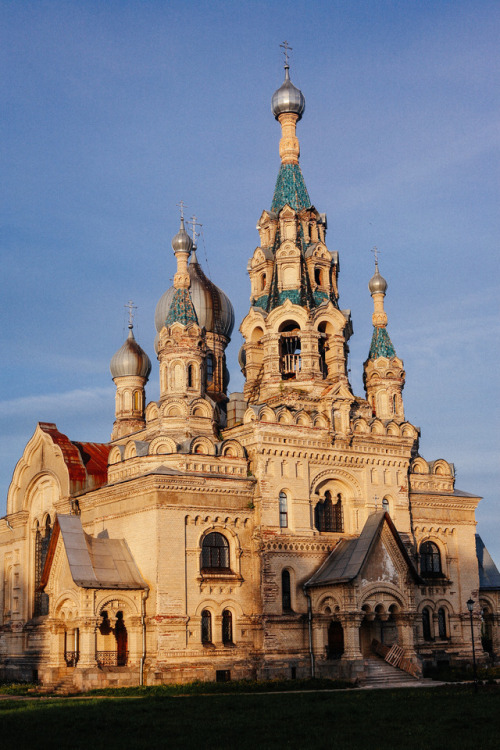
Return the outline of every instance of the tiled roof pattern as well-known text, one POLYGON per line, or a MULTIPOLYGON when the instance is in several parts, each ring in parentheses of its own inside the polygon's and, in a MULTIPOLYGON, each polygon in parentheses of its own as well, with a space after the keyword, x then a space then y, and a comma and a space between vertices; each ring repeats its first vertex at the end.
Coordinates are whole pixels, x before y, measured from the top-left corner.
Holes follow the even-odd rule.
POLYGON ((396 356, 396 353, 387 331, 385 327, 374 327, 372 339, 369 354, 369 359, 376 359, 380 357, 392 358, 396 356))
POLYGON ((176 289, 166 318, 165 325, 170 327, 173 323, 178 322, 186 326, 191 323, 198 323, 196 313, 188 289, 176 289))
POLYGON ((289 205, 293 210, 299 210, 310 207, 311 203, 301 170, 299 164, 281 164, 275 187, 271 210, 278 213, 285 205, 289 205))

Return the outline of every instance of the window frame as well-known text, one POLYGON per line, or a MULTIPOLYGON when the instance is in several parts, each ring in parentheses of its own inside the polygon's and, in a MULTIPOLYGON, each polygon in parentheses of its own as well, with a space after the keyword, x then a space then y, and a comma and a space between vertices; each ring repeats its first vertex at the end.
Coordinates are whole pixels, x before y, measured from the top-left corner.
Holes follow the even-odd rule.
POLYGON ((287 493, 282 489, 279 494, 279 524, 280 528, 288 528, 288 498, 287 493))
POLYGON ((430 540, 426 540, 420 544, 419 548, 420 570, 421 575, 425 578, 440 577, 444 577, 444 573, 442 567, 441 551, 438 545, 434 542, 430 540))
POLYGON ((282 613, 287 614, 293 612, 292 605, 292 584, 290 571, 286 568, 281 571, 281 595, 282 613))
POLYGON ((210 531, 203 539, 201 545, 200 566, 202 573, 227 573, 231 572, 230 561, 230 547, 228 539, 219 531, 210 531), (215 543, 211 544, 212 540, 215 543))
POLYGON ((200 632, 201 642, 203 645, 207 645, 212 644, 212 614, 210 610, 205 608, 201 611, 200 632))

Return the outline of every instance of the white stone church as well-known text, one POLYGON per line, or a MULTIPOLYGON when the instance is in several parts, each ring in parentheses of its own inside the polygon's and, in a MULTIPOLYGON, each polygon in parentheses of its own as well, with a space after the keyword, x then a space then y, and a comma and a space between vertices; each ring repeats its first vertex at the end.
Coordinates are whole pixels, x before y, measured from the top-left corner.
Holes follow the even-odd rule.
POLYGON ((348 342, 352 329, 349 311, 338 308, 339 257, 326 246, 327 218, 312 205, 300 167, 296 126, 305 111, 304 95, 291 82, 286 64, 284 82, 272 97, 272 110, 281 127, 280 166, 272 203, 257 220, 260 243, 249 261, 250 309, 240 327, 244 340, 239 359, 245 378, 244 392, 228 394, 225 352, 235 323, 229 298, 207 278, 197 259, 195 244, 182 223, 172 242, 177 266, 173 285, 159 300, 155 315, 160 401, 146 403, 145 390, 152 365, 131 331, 110 362, 116 390, 115 420, 109 444, 82 443, 59 432, 55 424, 39 423, 13 473, 5 516, 0 522, 0 677, 86 687, 245 678, 364 677, 370 659, 383 657, 416 677, 426 665, 472 661, 471 621, 466 601, 473 600, 474 643, 479 661, 495 660, 500 650, 500 575, 476 532, 475 510, 480 497, 455 488, 454 465, 443 459, 427 461, 419 453, 419 430, 405 418, 403 395, 405 370, 388 333, 384 301, 387 285, 376 266, 368 287, 373 299, 373 336, 364 365, 365 396, 354 395, 348 377, 348 342))

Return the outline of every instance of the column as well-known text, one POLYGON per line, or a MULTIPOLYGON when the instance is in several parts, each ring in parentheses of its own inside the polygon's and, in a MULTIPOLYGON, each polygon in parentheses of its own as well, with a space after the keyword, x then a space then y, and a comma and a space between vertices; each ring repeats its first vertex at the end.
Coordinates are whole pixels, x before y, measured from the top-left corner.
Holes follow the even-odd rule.
POLYGON ((80 656, 78 664, 78 668, 85 668, 94 667, 97 665, 96 658, 96 629, 98 622, 98 618, 88 618, 79 622, 79 630, 80 656))
POLYGON ((360 649, 360 642, 359 629, 365 613, 355 612, 340 614, 340 621, 344 630, 344 652, 342 659, 346 661, 359 660, 363 659, 360 649))

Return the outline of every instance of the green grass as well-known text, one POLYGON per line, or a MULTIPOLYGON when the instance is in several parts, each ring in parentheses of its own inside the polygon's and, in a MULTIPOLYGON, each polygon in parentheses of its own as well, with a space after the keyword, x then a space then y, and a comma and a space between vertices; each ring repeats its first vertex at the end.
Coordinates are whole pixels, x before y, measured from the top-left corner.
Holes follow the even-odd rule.
POLYGON ((139 697, 152 696, 160 697, 230 693, 250 693, 279 692, 343 689, 354 688, 353 683, 346 681, 315 678, 315 679, 279 680, 256 681, 246 680, 223 682, 198 681, 182 684, 169 684, 154 686, 139 686, 120 688, 107 688, 92 690, 87 693, 89 695, 122 696, 135 696, 139 697))
POLYGON ((271 748, 318 749, 392 748, 440 750, 458 742, 461 750, 498 748, 500 727, 500 689, 496 686, 481 686, 477 694, 468 686, 447 686, 443 688, 425 689, 290 693, 286 694, 218 695, 202 695, 185 697, 159 696, 117 698, 6 700, 0 701, 0 720, 2 745, 6 747, 67 748, 101 750, 154 747, 211 749, 266 750, 271 748))

